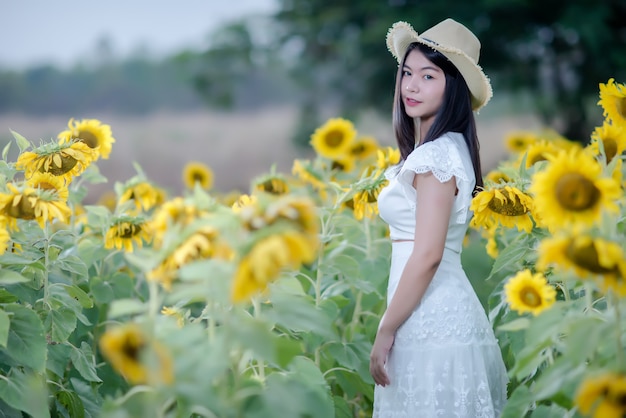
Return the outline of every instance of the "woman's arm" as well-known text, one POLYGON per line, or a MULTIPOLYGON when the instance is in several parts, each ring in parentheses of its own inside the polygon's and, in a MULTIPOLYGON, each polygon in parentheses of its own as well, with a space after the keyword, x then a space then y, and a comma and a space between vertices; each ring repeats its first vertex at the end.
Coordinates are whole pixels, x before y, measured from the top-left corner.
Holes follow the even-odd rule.
POLYGON ((438 267, 443 254, 449 221, 455 196, 456 184, 454 177, 443 184, 429 172, 422 174, 417 174, 413 183, 420 203, 416 205, 416 219, 415 236, 413 250, 404 269, 397 288, 381 321, 371 354, 370 361, 370 371, 376 383, 384 386, 390 383, 384 367, 388 353, 391 348, 396 331, 412 313, 422 298, 438 267))

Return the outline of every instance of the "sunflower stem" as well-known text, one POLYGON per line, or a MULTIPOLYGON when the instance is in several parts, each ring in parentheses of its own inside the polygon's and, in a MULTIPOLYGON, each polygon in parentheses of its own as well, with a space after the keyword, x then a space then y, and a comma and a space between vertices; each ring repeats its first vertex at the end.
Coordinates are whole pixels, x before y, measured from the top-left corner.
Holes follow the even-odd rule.
POLYGON ((148 280, 149 292, 149 309, 148 313, 149 317, 153 324, 155 323, 156 317, 159 311, 158 288, 158 283, 153 280, 148 280))
POLYGON ((615 314, 616 330, 617 355, 616 356, 617 365, 617 369, 621 371, 624 364, 624 358, 623 347, 621 339, 622 335, 621 328, 621 316, 620 301, 618 296, 612 291, 610 291, 610 299, 613 305, 615 314))
MULTIPOLYGON (((261 308, 260 303, 258 297, 253 297, 252 300, 254 315, 255 318, 257 319, 261 318, 261 308)), ((263 360, 257 360, 258 377, 259 377, 262 382, 266 381, 265 380, 265 364, 263 360)))
POLYGON ((50 272, 49 263, 49 242, 50 238, 49 229, 49 224, 46 219, 43 230, 44 234, 44 262, 45 268, 43 273, 43 277, 44 283, 43 282, 44 293, 43 302, 44 306, 48 306, 49 292, 49 270, 50 272))

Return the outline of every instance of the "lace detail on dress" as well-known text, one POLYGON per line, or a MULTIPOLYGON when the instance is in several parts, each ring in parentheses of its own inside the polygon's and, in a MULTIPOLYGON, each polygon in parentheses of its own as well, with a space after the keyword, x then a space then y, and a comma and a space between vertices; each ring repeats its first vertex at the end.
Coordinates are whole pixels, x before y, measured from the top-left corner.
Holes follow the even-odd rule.
POLYGON ((403 165, 397 172, 398 179, 400 183, 412 209, 416 209, 416 194, 412 183, 414 174, 422 174, 430 171, 437 180, 443 183, 449 181, 452 177, 456 177, 456 182, 459 192, 456 199, 454 211, 457 215, 456 222, 461 224, 466 223, 473 186, 473 176, 470 180, 457 145, 450 136, 446 135, 416 148, 407 158, 403 165))

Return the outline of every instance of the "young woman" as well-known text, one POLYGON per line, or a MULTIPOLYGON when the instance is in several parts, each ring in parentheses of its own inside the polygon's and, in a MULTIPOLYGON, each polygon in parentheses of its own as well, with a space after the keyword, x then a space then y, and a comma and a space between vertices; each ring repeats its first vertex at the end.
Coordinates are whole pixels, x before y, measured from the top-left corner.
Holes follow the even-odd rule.
POLYGON ((423 417, 491 418, 499 416, 506 400, 507 373, 491 325, 462 267, 460 253, 471 215, 469 208, 474 191, 483 185, 474 115, 473 111, 485 105, 492 96, 490 82, 478 64, 480 42, 466 27, 449 18, 420 35, 406 22, 396 22, 387 34, 387 46, 399 63, 394 100, 393 123, 402 163, 386 172, 390 184, 380 193, 378 204, 381 218, 389 224, 392 247, 392 255, 388 289, 387 308, 381 320, 370 358, 370 370, 375 382, 374 418, 423 417))

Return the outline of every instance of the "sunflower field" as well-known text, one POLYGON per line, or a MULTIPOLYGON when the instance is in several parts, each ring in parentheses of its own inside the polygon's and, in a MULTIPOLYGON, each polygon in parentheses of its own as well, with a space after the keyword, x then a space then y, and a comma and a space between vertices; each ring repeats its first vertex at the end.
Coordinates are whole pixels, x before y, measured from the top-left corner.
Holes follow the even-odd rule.
MULTIPOLYGON (((54 139, 36 146, 17 132, 2 152, 0 194, 0 410, 5 417, 269 417, 369 417, 372 409, 373 381, 369 375, 369 353, 384 306, 391 247, 386 227, 378 217, 377 196, 386 183, 385 170, 399 162, 398 149, 379 146, 375 138, 360 135, 349 120, 334 117, 310 135, 316 158, 294 160, 290 174, 271 171, 252 180, 249 193, 218 193, 212 189, 213 172, 201 162, 189 162, 183 173, 187 188, 176 197, 152 182, 137 165, 135 177, 114 185, 115 193, 94 204, 84 204, 90 185, 107 181, 97 168, 98 159, 107 159, 115 142, 111 127, 96 119, 74 120, 54 139), (15 162, 8 159, 11 147, 19 148, 15 162)), ((512 134, 508 141, 512 156, 487 175, 485 187, 472 201, 473 218, 466 245, 485 247, 489 274, 479 286, 489 287, 488 309, 510 372, 510 399, 503 417, 621 417, 626 411, 626 375, 623 300, 626 295, 623 153, 626 149, 626 86, 612 80, 600 86, 600 102, 605 118, 586 147, 550 132, 512 134)))

